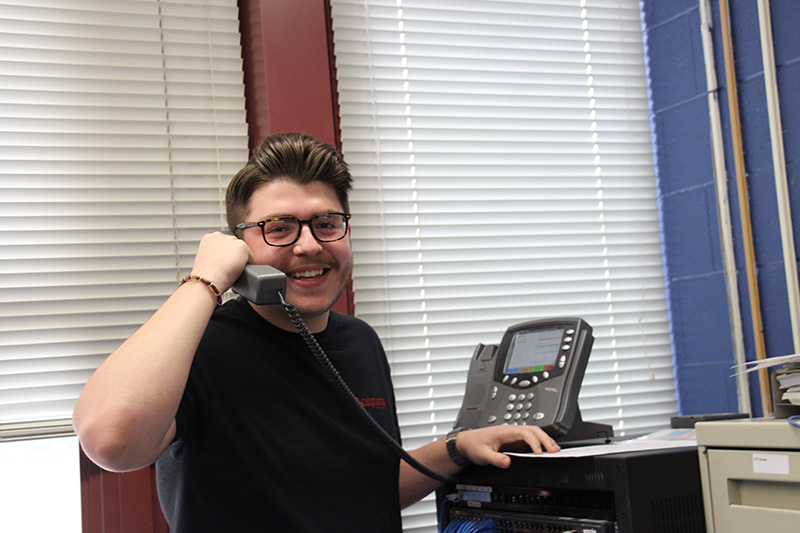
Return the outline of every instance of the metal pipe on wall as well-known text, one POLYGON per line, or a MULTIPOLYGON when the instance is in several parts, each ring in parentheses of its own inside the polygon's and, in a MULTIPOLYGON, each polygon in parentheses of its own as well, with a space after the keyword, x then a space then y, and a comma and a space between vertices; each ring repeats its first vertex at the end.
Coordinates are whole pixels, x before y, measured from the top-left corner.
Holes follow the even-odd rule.
MULTIPOLYGON (((728 307, 735 364, 744 364, 746 360, 743 337, 739 295, 738 290, 727 184, 727 174, 724 158, 724 149, 718 97, 719 88, 716 77, 709 0, 699 0, 702 40, 705 65, 713 163, 717 213, 719 225, 723 270, 728 298, 728 307)), ((736 374, 738 406, 740 412, 751 413, 749 386, 746 375, 740 373, 736 374)))
POLYGON ((772 154, 783 254, 794 351, 800 354, 800 291, 798 287, 797 261, 795 251, 786 171, 781 119, 777 83, 769 5, 767 0, 758 0, 759 25, 770 134, 772 147, 772 154))
MULTIPOLYGON (((738 94, 731 33, 728 0, 719 0, 719 6, 728 95, 728 99, 736 174, 742 234, 753 334, 757 361, 766 358, 759 290, 758 286, 749 202, 738 100, 738 94)), ((767 415, 773 412, 768 374, 766 369, 758 370, 763 413, 767 415)))

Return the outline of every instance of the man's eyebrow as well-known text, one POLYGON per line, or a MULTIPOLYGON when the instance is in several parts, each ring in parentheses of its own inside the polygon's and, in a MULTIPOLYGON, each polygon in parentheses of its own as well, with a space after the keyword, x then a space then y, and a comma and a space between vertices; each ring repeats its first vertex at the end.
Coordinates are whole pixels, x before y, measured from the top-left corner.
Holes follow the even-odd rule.
POLYGON ((295 216, 288 213, 276 212, 278 213, 271 213, 264 215, 256 217, 253 218, 258 221, 266 220, 278 217, 291 217, 295 216))
MULTIPOLYGON (((257 221, 261 221, 275 218, 284 217, 290 217, 299 219, 302 218, 289 213, 280 212, 276 213, 273 213, 262 216, 255 219, 257 221)), ((322 214, 331 213, 337 213, 344 212, 337 209, 324 209, 312 215, 308 218, 322 214)))

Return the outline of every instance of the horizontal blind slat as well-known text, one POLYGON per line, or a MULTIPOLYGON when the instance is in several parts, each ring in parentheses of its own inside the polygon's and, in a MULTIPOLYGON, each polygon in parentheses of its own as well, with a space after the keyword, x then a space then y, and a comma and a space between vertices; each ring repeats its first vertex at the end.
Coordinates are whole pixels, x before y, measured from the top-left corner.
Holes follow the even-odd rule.
POLYGON ((0 38, 0 259, 0 414, 0 423, 69 418, 76 398, 92 370, 160 306, 190 267, 201 235, 224 224, 222 198, 228 180, 249 157, 237 2, 233 0, 161 1, 32 0, 21 5, 0 5, 3 34, 0 38))

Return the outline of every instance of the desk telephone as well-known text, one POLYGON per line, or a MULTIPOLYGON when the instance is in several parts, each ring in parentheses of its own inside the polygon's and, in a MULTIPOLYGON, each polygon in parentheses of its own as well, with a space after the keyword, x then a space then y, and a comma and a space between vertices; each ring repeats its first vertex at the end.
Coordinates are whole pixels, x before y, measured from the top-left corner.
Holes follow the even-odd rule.
POLYGON ((578 395, 593 343, 592 327, 580 318, 554 318, 525 322, 508 328, 499 345, 477 345, 471 361, 463 402, 454 426, 473 428, 504 424, 538 425, 557 441, 572 441, 613 437, 613 429, 607 425, 582 421, 578 405, 578 395))

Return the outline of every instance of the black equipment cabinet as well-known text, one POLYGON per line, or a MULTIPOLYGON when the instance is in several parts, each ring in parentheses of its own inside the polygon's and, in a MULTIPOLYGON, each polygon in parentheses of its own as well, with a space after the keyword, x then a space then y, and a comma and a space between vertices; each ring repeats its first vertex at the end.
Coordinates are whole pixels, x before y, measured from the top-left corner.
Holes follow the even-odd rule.
POLYGON ((512 533, 587 531, 602 533, 705 533, 704 507, 697 450, 694 446, 569 458, 531 458, 512 456, 512 466, 506 470, 488 466, 469 466, 456 476, 454 483, 446 484, 436 491, 443 531, 451 520, 494 520, 498 525, 495 530, 512 533))

